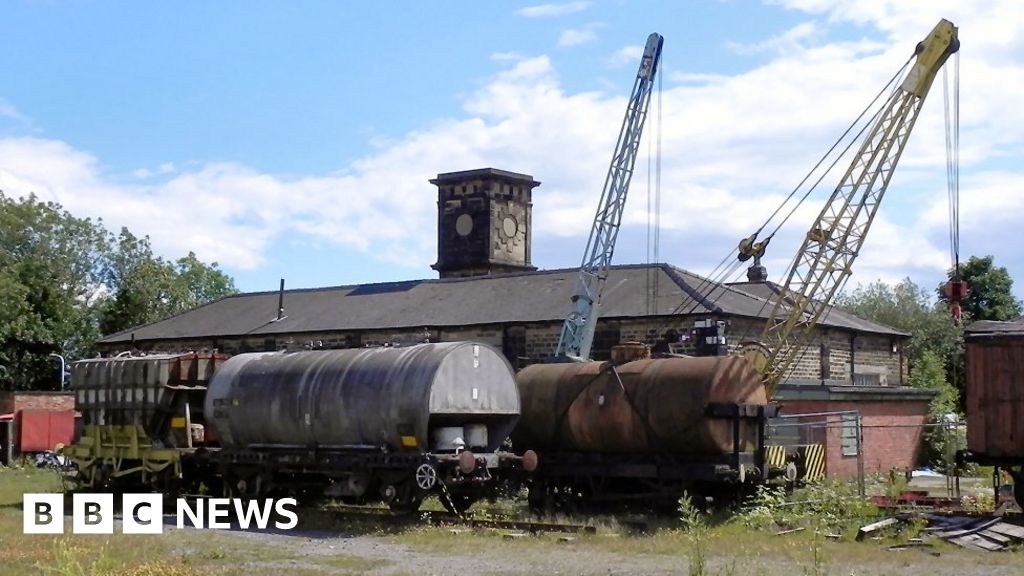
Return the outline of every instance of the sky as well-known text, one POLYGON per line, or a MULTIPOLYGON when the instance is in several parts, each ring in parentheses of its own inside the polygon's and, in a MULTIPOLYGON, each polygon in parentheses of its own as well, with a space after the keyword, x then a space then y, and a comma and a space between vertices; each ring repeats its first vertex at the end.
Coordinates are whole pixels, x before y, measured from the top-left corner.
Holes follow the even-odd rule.
MULTIPOLYGON (((290 289, 436 277, 436 189, 427 181, 439 173, 490 167, 533 175, 541 183, 533 197, 533 264, 544 269, 579 266, 646 37, 656 31, 665 37, 661 71, 616 249, 616 264, 652 261, 650 204, 660 205, 657 260, 708 275, 786 196, 903 64, 941 17, 959 26, 960 257, 991 254, 1012 273, 1017 297, 1024 297, 1024 243, 1019 241, 1024 200, 1024 7, 1018 0, 750 0, 506 2, 287 2, 235 1, 163 3, 11 0, 0 6, 5 49, 0 54, 0 189, 6 194, 57 201, 76 216, 99 218, 114 232, 123 226, 150 238, 156 253, 175 260, 191 251, 228 272, 242 291, 275 290, 281 277, 290 289)), ((926 289, 938 284, 951 264, 942 73, 928 98, 847 286, 910 278, 926 289)), ((771 279, 779 280, 840 174, 834 174, 798 209, 773 241, 765 260, 771 279)))

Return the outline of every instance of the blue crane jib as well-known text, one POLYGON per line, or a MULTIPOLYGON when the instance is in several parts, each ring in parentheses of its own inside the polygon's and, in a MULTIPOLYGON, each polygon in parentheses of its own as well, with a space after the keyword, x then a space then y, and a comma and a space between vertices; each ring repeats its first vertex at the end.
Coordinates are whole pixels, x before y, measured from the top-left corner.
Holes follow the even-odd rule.
POLYGON ((660 34, 652 33, 648 38, 608 172, 571 300, 571 307, 563 325, 555 357, 578 359, 589 358, 599 312, 601 292, 610 266, 646 117, 664 40, 660 34))

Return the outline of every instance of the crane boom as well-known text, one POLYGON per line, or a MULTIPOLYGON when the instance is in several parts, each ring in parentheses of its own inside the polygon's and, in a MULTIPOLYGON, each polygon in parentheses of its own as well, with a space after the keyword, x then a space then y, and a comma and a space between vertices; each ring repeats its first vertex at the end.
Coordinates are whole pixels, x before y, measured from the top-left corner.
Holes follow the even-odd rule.
POLYGON ((601 293, 611 262, 651 96, 653 82, 661 56, 663 37, 653 32, 648 38, 611 162, 571 300, 572 305, 563 325, 555 356, 582 359, 589 358, 599 311, 601 293))
POLYGON ((852 163, 806 235, 774 304, 762 337, 766 358, 762 359, 761 373, 769 395, 788 372, 807 336, 852 272, 852 265, 861 248, 935 76, 948 57, 959 49, 957 28, 944 18, 916 48, 916 60, 909 72, 884 105, 878 119, 867 134, 852 163))

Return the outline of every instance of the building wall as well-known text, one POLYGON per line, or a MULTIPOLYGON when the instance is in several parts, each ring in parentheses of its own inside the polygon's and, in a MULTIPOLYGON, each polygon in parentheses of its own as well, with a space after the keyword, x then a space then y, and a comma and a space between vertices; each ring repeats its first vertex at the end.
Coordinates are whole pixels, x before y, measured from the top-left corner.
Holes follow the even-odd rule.
MULTIPOLYGON (((864 474, 886 473, 892 469, 913 469, 920 463, 928 408, 928 400, 902 400, 845 401, 831 400, 802 401, 796 400, 784 402, 784 414, 809 414, 826 412, 857 411, 861 415, 864 474)), ((829 476, 840 477, 855 477, 858 472, 858 460, 856 455, 844 456, 842 448, 842 417, 838 415, 819 417, 808 417, 800 421, 812 428, 817 428, 821 432, 809 432, 810 436, 823 439, 826 452, 826 471, 829 476), (821 425, 827 423, 827 429, 821 425)))
POLYGON ((24 410, 68 411, 75 409, 75 401, 73 392, 29 391, 19 391, 15 392, 0 392, 0 414, 14 413, 24 410))
MULTIPOLYGON (((550 356, 556 348, 561 332, 561 323, 546 322, 519 324, 385 330, 346 331, 251 337, 218 338, 141 343, 140 347, 147 351, 173 352, 185 350, 214 349, 229 354, 297 347, 345 348, 435 341, 475 340, 491 345, 503 351, 514 367, 519 368, 550 356)), ((856 334, 841 329, 819 330, 797 356, 790 378, 803 383, 851 383, 851 374, 855 374, 854 384, 899 385, 905 381, 905 367, 902 361, 902 341, 873 335, 856 334)), ((619 342, 638 341, 685 354, 694 354, 694 343, 690 337, 694 322, 704 317, 689 316, 672 318, 612 319, 599 321, 591 357, 600 360, 610 359, 610 348, 619 342)), ((762 320, 727 318, 726 335, 729 351, 736 354, 747 341, 755 341, 765 325, 762 320)), ((121 350, 111 349, 105 352, 117 352, 121 350)))

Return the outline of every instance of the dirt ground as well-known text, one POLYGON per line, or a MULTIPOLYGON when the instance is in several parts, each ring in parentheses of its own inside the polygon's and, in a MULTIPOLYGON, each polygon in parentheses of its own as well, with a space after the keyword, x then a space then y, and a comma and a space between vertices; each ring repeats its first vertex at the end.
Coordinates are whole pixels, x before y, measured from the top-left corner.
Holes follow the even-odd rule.
POLYGON ((60 487, 47 473, 29 469, 0 469, 0 575, 52 574, 74 576, 226 576, 354 574, 390 575, 471 574, 475 575, 548 574, 679 574, 792 576, 796 575, 869 576, 1024 575, 1024 547, 998 553, 967 550, 938 540, 921 547, 905 547, 907 534, 889 533, 876 540, 854 541, 855 525, 832 539, 812 528, 780 535, 777 528, 750 528, 742 522, 727 519, 696 532, 683 530, 676 519, 652 525, 648 533, 635 534, 623 519, 616 517, 595 518, 596 534, 574 535, 551 533, 511 536, 512 531, 424 525, 416 521, 394 524, 370 520, 353 520, 326 513, 300 518, 300 528, 292 531, 217 531, 174 528, 174 517, 167 517, 162 535, 54 536, 22 534, 21 495, 26 492, 54 491, 60 487))
MULTIPOLYGON (((357 573, 383 575, 418 574, 688 574, 693 547, 683 532, 667 531, 651 535, 627 536, 610 533, 571 537, 555 534, 507 538, 506 531, 480 530, 453 533, 451 528, 431 527, 384 535, 348 534, 332 532, 278 533, 234 532, 217 534, 218 545, 238 549, 261 549, 264 557, 246 562, 247 574, 291 573, 297 570, 325 573, 357 573), (349 558, 350 566, 330 567, 331 558, 349 558)), ((941 543, 931 547, 890 551, 891 542, 823 542, 805 534, 779 536, 729 532, 711 535, 707 544, 705 574, 758 574, 768 576, 791 576, 795 574, 944 576, 963 575, 1018 575, 1024 573, 1024 551, 998 553, 971 551, 941 543)), ((185 534, 178 553, 188 554, 188 543, 198 534, 185 534)))

